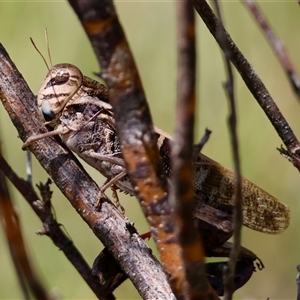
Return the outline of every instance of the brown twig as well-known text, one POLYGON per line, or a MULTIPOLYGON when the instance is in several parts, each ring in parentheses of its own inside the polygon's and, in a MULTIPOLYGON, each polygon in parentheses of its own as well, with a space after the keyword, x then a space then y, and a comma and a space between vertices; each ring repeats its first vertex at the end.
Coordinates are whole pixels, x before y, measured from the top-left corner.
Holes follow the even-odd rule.
POLYGON ((224 51, 224 59, 227 76, 227 81, 224 85, 225 90, 229 102, 230 114, 228 118, 231 141, 235 175, 235 191, 234 212, 233 217, 234 223, 233 246, 230 252, 230 257, 228 262, 228 266, 225 270, 224 277, 224 299, 228 300, 232 299, 232 296, 235 289, 235 283, 234 285, 236 263, 239 255, 241 244, 241 230, 243 222, 242 207, 242 188, 240 164, 239 153, 237 130, 237 120, 236 105, 234 89, 234 80, 233 73, 230 61, 233 55, 229 46, 227 43, 224 30, 222 30, 223 24, 221 12, 218 0, 214 1, 219 21, 219 25, 217 29, 217 35, 224 51))
MULTIPOLYGON (((30 149, 53 180, 83 219, 115 258, 136 287, 143 298, 170 298, 171 292, 165 276, 159 263, 153 256, 145 243, 136 232, 135 228, 127 222, 108 199, 102 199, 99 211, 94 210, 97 201, 100 189, 78 163, 73 154, 51 138, 43 139, 30 145, 30 149)), ((18 131, 20 137, 24 142, 29 136, 40 133, 43 124, 36 105, 34 97, 23 78, 14 65, 2 45, 0 45, 0 98, 10 117, 18 131)))
POLYGON ((206 128, 204 133, 201 139, 198 143, 193 146, 194 150, 193 157, 196 159, 198 155, 202 150, 204 146, 208 141, 211 133, 213 132, 207 128, 206 128))
POLYGON ((151 117, 137 69, 122 28, 120 24, 112 1, 97 1, 89 0, 85 1, 69 0, 83 25, 92 44, 101 67, 101 76, 106 82, 109 92, 109 99, 113 107, 118 133, 122 146, 122 151, 129 177, 136 190, 136 194, 150 226, 151 232, 158 249, 165 272, 170 276, 170 284, 176 297, 181 297, 183 289, 183 269, 177 267, 182 265, 182 260, 180 246, 174 235, 174 222, 171 216, 171 210, 168 201, 168 186, 158 151, 156 136, 153 129, 151 117))
POLYGON ((296 277, 297 291, 297 300, 300 300, 300 265, 298 265, 297 268, 298 273, 296 277))
MULTIPOLYGON (((226 43, 228 44, 232 54, 231 60, 249 89, 267 116, 280 137, 287 148, 286 155, 296 168, 300 171, 300 144, 289 125, 281 113, 265 86, 252 67, 235 44, 227 32, 222 25, 222 29, 226 38, 226 43)), ((202 0, 193 0, 194 6, 211 33, 224 51, 223 46, 217 34, 217 29, 219 25, 219 21, 206 1, 202 0)))
POLYGON ((217 295, 208 282, 205 273, 205 267, 204 248, 201 240, 194 223, 194 201, 193 172, 192 160, 193 156, 193 143, 196 97, 195 89, 196 77, 195 21, 194 10, 192 4, 189 0, 176 2, 177 18, 177 48, 178 55, 177 64, 178 68, 177 85, 176 124, 172 146, 172 170, 170 198, 170 202, 174 208, 174 215, 179 232, 178 237, 180 241, 185 271, 185 277, 181 280, 185 281, 184 290, 185 299, 219 299, 217 295))
POLYGON ((9 193, 5 177, 2 171, 0 169, 0 218, 6 237, 17 274, 22 291, 25 299, 30 299, 30 295, 29 291, 33 294, 36 299, 50 299, 37 274, 32 265, 28 256, 21 230, 18 216, 13 206, 9 193))
POLYGON ((91 279, 91 269, 77 248, 61 229, 61 225, 55 220, 51 210, 51 203, 47 203, 37 200, 38 196, 30 184, 26 181, 17 176, 17 175, 8 164, 0 153, 0 168, 5 175, 22 195, 43 223, 43 229, 39 231, 39 234, 47 235, 53 242, 65 255, 79 273, 90 287, 98 298, 104 300, 115 299, 114 295, 103 295, 102 288, 98 283, 91 279))
POLYGON ((294 91, 300 100, 300 80, 287 53, 281 40, 277 37, 275 33, 271 28, 266 19, 264 15, 257 4, 252 0, 243 0, 243 2, 249 10, 260 27, 275 54, 287 76, 288 79, 294 91))

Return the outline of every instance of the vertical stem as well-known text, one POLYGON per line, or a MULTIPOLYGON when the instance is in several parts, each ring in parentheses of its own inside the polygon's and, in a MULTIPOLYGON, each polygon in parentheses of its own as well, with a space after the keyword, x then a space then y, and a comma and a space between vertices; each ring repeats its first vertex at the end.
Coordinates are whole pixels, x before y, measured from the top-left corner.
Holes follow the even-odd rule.
POLYGON ((228 43, 227 42, 223 26, 222 18, 218 0, 214 0, 219 22, 216 33, 224 51, 224 60, 227 76, 228 78, 224 85, 225 91, 228 97, 230 114, 228 119, 232 149, 233 161, 234 161, 235 181, 235 195, 233 220, 234 222, 233 245, 230 253, 228 266, 224 274, 224 300, 231 300, 234 290, 234 279, 236 262, 240 251, 241 243, 241 228, 243 223, 242 208, 242 190, 241 175, 239 153, 237 129, 237 121, 236 104, 234 90, 234 80, 233 73, 230 61, 232 57, 232 53, 228 43))

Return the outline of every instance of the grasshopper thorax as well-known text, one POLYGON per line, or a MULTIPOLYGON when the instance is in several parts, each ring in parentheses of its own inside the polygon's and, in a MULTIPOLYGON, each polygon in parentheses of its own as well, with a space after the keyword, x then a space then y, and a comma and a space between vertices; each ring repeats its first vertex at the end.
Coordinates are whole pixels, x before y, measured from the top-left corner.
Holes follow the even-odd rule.
POLYGON ((48 124, 51 126, 55 126, 55 120, 58 115, 64 108, 68 102, 76 93, 82 84, 83 76, 80 70, 76 66, 69 64, 57 64, 50 69, 40 88, 38 95, 38 104, 39 108, 48 124))

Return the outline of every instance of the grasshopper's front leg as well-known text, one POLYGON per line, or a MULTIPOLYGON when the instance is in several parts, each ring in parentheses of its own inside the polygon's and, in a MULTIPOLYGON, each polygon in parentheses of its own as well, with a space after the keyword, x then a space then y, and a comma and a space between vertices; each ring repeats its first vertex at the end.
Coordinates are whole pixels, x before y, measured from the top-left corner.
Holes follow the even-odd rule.
MULTIPOLYGON (((127 175, 125 168, 125 163, 123 159, 118 157, 121 153, 105 154, 98 153, 91 149, 87 150, 83 150, 82 148, 89 148, 93 145, 85 145, 77 148, 75 152, 91 165, 100 171, 106 178, 109 173, 111 176, 104 185, 100 188, 100 192, 96 203, 96 207, 99 207, 101 197, 104 193, 106 189, 115 185, 123 178, 127 175)), ((63 139, 68 135, 68 144, 70 144, 70 135, 77 134, 73 132, 69 128, 63 125, 59 125, 55 130, 40 134, 29 137, 23 145, 22 148, 24 150, 32 143, 36 141, 41 140, 45 138, 57 135, 61 135, 63 139)), ((121 211, 124 212, 124 208, 120 205, 116 196, 115 197, 117 206, 120 207, 121 211)), ((116 191, 114 191, 114 195, 116 195, 116 191)))
POLYGON ((55 130, 44 133, 39 134, 31 136, 30 136, 22 146, 22 150, 23 150, 27 149, 30 144, 36 141, 41 140, 48 137, 52 137, 52 136, 65 134, 69 132, 69 129, 65 126, 58 126, 55 130))

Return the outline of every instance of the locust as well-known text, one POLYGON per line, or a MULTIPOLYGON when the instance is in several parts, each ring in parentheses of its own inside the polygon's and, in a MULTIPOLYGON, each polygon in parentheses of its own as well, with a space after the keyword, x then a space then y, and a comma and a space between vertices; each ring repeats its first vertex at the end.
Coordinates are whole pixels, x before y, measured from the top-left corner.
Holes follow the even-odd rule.
MULTIPOLYGON (((107 178, 107 182, 101 189, 105 190, 108 186, 115 186, 120 190, 133 196, 135 195, 134 189, 126 173, 125 163, 122 157, 120 142, 118 136, 112 107, 109 102, 107 88, 102 84, 84 75, 76 66, 67 63, 54 65, 49 71, 41 86, 37 96, 38 106, 45 120, 45 125, 49 126, 54 130, 29 137, 23 146, 23 150, 33 142, 50 136, 59 135, 68 148, 107 178)), ((245 178, 242 178, 243 224, 248 227, 257 231, 272 234, 280 233, 289 226, 290 212, 288 206, 280 202, 274 197, 245 178)), ((235 185, 234 178, 234 172, 201 153, 200 152, 193 163, 195 196, 196 202, 202 207, 208 206, 220 210, 225 206, 233 206, 235 185)), ((171 151, 171 136, 155 126, 158 147, 166 175, 170 177, 172 170, 170 155, 171 151)))

